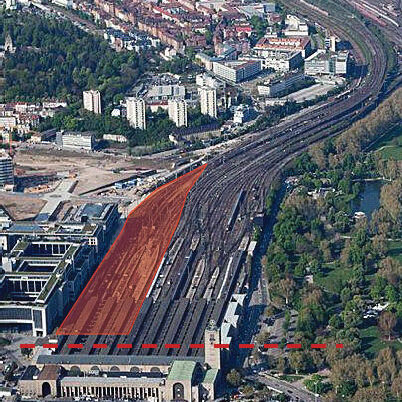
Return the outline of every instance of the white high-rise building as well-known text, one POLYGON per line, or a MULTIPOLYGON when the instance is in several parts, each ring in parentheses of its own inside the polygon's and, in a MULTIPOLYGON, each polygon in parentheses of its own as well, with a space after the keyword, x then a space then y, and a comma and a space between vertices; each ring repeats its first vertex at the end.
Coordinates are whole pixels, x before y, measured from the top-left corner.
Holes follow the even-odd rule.
POLYGON ((186 126, 187 128, 188 123, 188 119, 187 117, 188 113, 187 108, 187 102, 184 100, 169 100, 168 103, 168 111, 169 117, 176 125, 178 127, 186 126))
POLYGON ((210 117, 216 118, 217 116, 217 108, 216 89, 211 88, 207 87, 203 87, 199 89, 200 96, 201 112, 202 114, 212 116, 210 117))
POLYGON ((17 8, 16 0, 6 0, 6 9, 9 10, 16 10, 17 8))
POLYGON ((97 90, 91 90, 87 91, 83 91, 83 99, 84 109, 85 109, 92 112, 96 114, 101 114, 101 96, 99 91, 97 90))
POLYGON ((146 108, 145 101, 140 98, 130 97, 126 98, 127 118, 130 124, 133 128, 137 128, 142 130, 146 130, 146 114, 145 112, 146 108))
POLYGON ((3 186, 9 184, 13 185, 14 183, 13 162, 11 157, 6 154, 0 154, 0 186, 3 186))

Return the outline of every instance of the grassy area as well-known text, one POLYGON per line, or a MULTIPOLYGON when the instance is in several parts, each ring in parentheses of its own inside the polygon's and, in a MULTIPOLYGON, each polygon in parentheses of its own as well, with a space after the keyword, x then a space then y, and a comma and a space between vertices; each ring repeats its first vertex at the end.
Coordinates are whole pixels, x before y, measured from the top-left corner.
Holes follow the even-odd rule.
POLYGON ((389 248, 388 252, 388 256, 392 257, 396 259, 400 262, 402 263, 402 240, 398 240, 400 241, 389 241, 388 244, 388 248, 389 248))
POLYGON ((388 340, 382 338, 379 330, 377 326, 373 325, 368 327, 361 330, 362 348, 363 352, 367 355, 368 358, 372 358, 376 356, 379 351, 387 347, 391 347, 397 350, 402 350, 402 344, 397 340, 388 341, 388 340))
POLYGON ((388 134, 383 138, 374 146, 373 150, 381 154, 384 159, 389 159, 391 158, 397 160, 402 160, 402 126, 398 125, 388 132, 388 134))
POLYGON ((304 378, 304 376, 298 375, 282 375, 278 377, 280 378, 279 379, 284 381, 291 382, 295 382, 304 378))
POLYGON ((339 294, 342 289, 346 283, 352 276, 352 270, 343 268, 335 267, 329 263, 325 267, 325 271, 320 275, 314 275, 314 282, 324 288, 328 291, 339 294))

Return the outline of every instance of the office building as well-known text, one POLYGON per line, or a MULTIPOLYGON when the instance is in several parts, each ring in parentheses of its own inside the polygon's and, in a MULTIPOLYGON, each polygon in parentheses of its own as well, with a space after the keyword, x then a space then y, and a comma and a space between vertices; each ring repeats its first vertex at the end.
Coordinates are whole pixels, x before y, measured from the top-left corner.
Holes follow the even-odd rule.
POLYGON ((217 98, 216 89, 211 88, 207 87, 203 87, 199 89, 200 98, 201 112, 202 114, 212 116, 210 117, 216 118, 217 116, 217 98))
POLYGON ((0 330, 30 332, 35 336, 46 336, 60 323, 68 309, 77 298, 107 250, 117 226, 119 217, 117 204, 85 204, 69 208, 59 222, 46 222, 38 221, 15 222, 6 214, 0 210, 0 247, 3 251, 0 264, 0 330))
POLYGON ((145 108, 146 110, 145 100, 138 98, 130 97, 126 98, 127 118, 131 126, 138 129, 145 130, 146 128, 146 115, 145 108))
POLYGON ((36 241, 29 239, 20 239, 9 254, 2 257, 2 265, 3 271, 0 275, 0 328, 13 331, 31 331, 33 336, 45 336, 50 333, 57 324, 64 316, 65 309, 69 307, 78 297, 93 271, 94 265, 94 252, 89 245, 52 240, 42 241, 36 241))
POLYGON ((14 184, 14 180, 13 163, 12 158, 6 154, 0 154, 0 187, 2 187, 6 185, 12 185, 14 184))
POLYGON ((305 60, 305 65, 304 67, 306 75, 337 75, 348 76, 350 73, 350 59, 349 52, 345 51, 335 53, 331 53, 320 49, 312 55, 305 60))
POLYGON ((272 51, 287 52, 301 52, 303 59, 311 54, 311 40, 307 37, 262 37, 257 43, 253 50, 258 56, 265 57, 271 54, 272 51))
POLYGON ((87 91, 83 91, 83 99, 84 109, 85 109, 92 112, 96 114, 101 114, 101 96, 99 91, 97 90, 91 90, 87 91))
POLYGON ((276 77, 270 80, 265 81, 264 83, 257 86, 258 91, 259 95, 270 97, 277 97, 282 96, 291 91, 296 86, 298 86, 304 82, 306 78, 305 74, 299 73, 292 73, 276 77))
POLYGON ((63 149, 76 150, 81 150, 92 151, 95 146, 95 134, 92 132, 79 132, 69 131, 71 132, 57 133, 56 138, 56 143, 62 146, 63 149))
POLYGON ((177 127, 181 127, 183 126, 187 127, 188 123, 187 118, 188 113, 187 108, 187 102, 184 100, 169 100, 168 103, 168 110, 169 118, 174 122, 177 127))
POLYGON ((279 72, 283 72, 286 73, 297 68, 303 64, 303 58, 300 52, 289 52, 273 51, 268 52, 264 52, 264 56, 247 58, 250 60, 259 60, 261 64, 261 68, 264 70, 269 68, 279 72))
POLYGON ((258 60, 239 60, 237 61, 215 62, 213 64, 213 71, 216 76, 225 80, 235 83, 241 82, 246 80, 258 74, 261 70, 261 62, 258 60))

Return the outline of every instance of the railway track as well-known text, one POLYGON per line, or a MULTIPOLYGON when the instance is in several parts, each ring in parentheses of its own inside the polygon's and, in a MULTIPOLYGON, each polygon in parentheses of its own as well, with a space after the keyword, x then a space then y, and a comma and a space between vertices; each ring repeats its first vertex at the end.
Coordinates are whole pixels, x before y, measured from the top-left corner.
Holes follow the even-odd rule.
POLYGON ((247 136, 238 147, 210 160, 206 169, 189 194, 180 222, 171 244, 180 239, 180 247, 163 281, 164 286, 158 289, 156 301, 146 300, 130 335, 117 337, 100 336, 96 338, 75 337, 67 342, 93 342, 113 344, 132 342, 134 348, 116 351, 113 347, 92 353, 202 355, 202 350, 188 349, 189 343, 202 342, 203 330, 211 317, 219 323, 232 289, 239 290, 238 278, 227 274, 227 267, 232 256, 240 255, 239 246, 244 238, 251 233, 254 217, 263 210, 265 197, 270 185, 288 163, 314 143, 337 134, 370 110, 380 97, 384 96, 384 84, 387 72, 387 57, 380 40, 361 20, 345 18, 349 11, 344 11, 345 15, 327 17, 297 0, 283 0, 285 4, 297 12, 319 21, 341 37, 350 41, 354 49, 354 56, 358 63, 368 66, 367 74, 360 79, 360 86, 354 88, 347 96, 331 99, 290 122, 284 122, 275 127, 247 136), (245 194, 239 205, 237 216, 231 228, 227 230, 228 219, 240 190, 245 194), (171 341, 183 343, 181 349, 165 350, 163 344, 171 341), (141 349, 141 342, 158 344, 158 349, 141 349), (193 239, 199 237, 196 250, 191 250, 193 239))

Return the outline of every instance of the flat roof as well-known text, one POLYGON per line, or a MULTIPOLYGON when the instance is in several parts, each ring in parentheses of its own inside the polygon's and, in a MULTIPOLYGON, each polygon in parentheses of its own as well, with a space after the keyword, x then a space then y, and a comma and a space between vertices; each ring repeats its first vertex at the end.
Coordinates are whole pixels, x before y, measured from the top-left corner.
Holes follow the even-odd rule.
MULTIPOLYGON (((91 355, 76 354, 72 355, 39 355, 37 359, 37 364, 72 364, 77 365, 81 364, 90 365, 147 365, 169 365, 177 359, 177 356, 147 355, 91 355)), ((180 360, 186 360, 192 362, 196 362, 203 363, 203 358, 197 357, 181 357, 180 360)))

